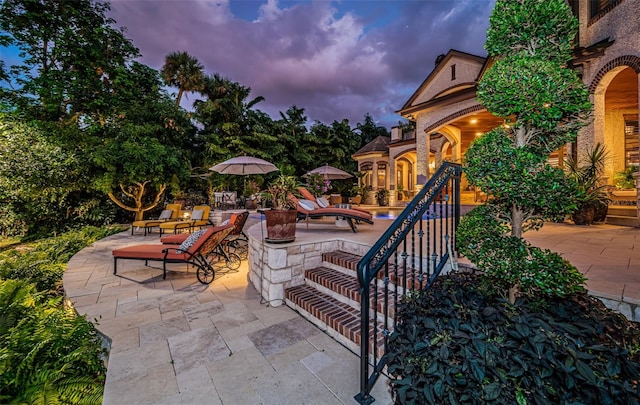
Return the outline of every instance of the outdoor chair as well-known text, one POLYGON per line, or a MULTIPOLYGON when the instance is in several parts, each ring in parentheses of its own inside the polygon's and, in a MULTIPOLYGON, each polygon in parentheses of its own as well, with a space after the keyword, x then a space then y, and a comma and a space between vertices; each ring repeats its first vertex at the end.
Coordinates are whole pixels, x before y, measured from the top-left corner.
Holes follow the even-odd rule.
POLYGON ((174 234, 179 230, 187 230, 191 232, 197 228, 202 228, 208 225, 214 225, 209 221, 210 207, 207 205, 203 205, 199 206, 195 206, 193 210, 189 213, 189 217, 183 220, 165 222, 158 225, 160 230, 160 236, 162 236, 164 232, 172 230, 174 234))
MULTIPOLYGON (((222 242, 220 246, 225 246, 230 253, 235 253, 242 259, 246 259, 248 251, 248 236, 243 232, 243 228, 249 216, 249 211, 244 211, 239 213, 233 213, 229 219, 220 225, 233 225, 233 229, 222 242)), ((166 244, 180 244, 185 241, 189 235, 183 233, 171 235, 161 238, 161 243, 166 244)))
MULTIPOLYGON (((331 205, 324 197, 315 197, 307 188, 303 187, 298 187, 298 191, 303 198, 313 202, 316 208, 325 208, 336 207, 336 204, 331 205)), ((351 209, 358 211, 371 215, 370 211, 357 207, 352 206, 351 209)))
POLYGON ((334 217, 346 220, 351 229, 354 233, 358 232, 356 225, 356 223, 364 222, 369 224, 373 224, 372 215, 359 210, 347 208, 338 208, 334 207, 320 208, 315 208, 312 201, 301 199, 303 200, 296 200, 296 207, 298 220, 306 220, 308 226, 308 219, 320 219, 324 217, 334 217))
POLYGON ((131 226, 131 234, 134 235, 134 229, 144 229, 144 233, 145 237, 149 232, 150 234, 152 228, 157 227, 162 223, 177 219, 179 215, 181 208, 181 204, 167 204, 165 209, 161 213, 158 219, 154 219, 134 221, 131 226))
POLYGON ((208 228, 193 233, 178 246, 170 246, 163 244, 144 244, 125 247, 113 250, 112 254, 114 258, 114 275, 117 275, 117 263, 119 259, 138 260, 144 260, 147 267, 149 261, 161 261, 163 265, 163 279, 166 279, 167 263, 183 263, 197 268, 196 275, 200 283, 210 284, 215 277, 215 270, 208 259, 209 255, 217 249, 224 238, 233 230, 233 226, 229 224, 224 226, 208 228))

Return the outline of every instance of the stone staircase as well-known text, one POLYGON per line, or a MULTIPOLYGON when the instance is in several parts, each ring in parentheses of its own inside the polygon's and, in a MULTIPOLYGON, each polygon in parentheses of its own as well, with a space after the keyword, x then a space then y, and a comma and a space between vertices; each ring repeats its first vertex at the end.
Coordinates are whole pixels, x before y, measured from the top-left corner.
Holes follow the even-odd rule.
POLYGON ((637 206, 633 205, 628 204, 628 205, 621 204, 619 205, 609 205, 606 220, 607 224, 623 226, 640 227, 640 219, 638 216, 637 206))
MULTIPOLYGON (((287 305, 297 311, 303 316, 353 352, 359 355, 361 338, 360 329, 360 300, 359 285, 356 273, 356 267, 362 256, 342 251, 330 251, 322 254, 322 262, 318 267, 305 271, 305 284, 289 288, 285 292, 285 301, 287 305)), ((379 333, 377 347, 378 355, 382 354, 383 344, 383 336, 379 333)), ((383 322, 379 319, 379 331, 383 322)))

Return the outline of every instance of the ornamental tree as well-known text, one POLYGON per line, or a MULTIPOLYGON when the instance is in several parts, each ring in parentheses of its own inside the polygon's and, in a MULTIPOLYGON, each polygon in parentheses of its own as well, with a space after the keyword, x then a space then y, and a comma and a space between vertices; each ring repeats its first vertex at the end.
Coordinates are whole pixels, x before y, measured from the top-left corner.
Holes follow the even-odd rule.
POLYGON ((491 16, 485 47, 493 63, 478 85, 477 99, 494 115, 504 118, 506 125, 494 129, 474 142, 465 154, 464 169, 470 183, 494 197, 462 218, 458 235, 459 251, 484 270, 487 285, 507 291, 512 304, 518 295, 542 293, 562 296, 579 288, 584 279, 576 269, 553 252, 532 247, 521 237, 525 231, 540 228, 544 221, 560 217, 574 209, 576 205, 571 184, 560 169, 549 165, 547 160, 550 153, 576 138, 578 130, 583 126, 591 111, 587 90, 574 71, 566 65, 571 57, 572 43, 577 31, 578 23, 564 0, 498 0, 491 16))

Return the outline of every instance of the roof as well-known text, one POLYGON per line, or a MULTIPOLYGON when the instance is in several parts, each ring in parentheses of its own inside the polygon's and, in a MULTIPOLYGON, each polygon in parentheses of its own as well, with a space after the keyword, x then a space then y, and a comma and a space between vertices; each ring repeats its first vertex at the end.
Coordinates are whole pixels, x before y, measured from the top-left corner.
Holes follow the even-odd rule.
POLYGON ((438 62, 433 70, 418 88, 406 102, 398 113, 413 106, 414 102, 431 83, 442 69, 448 64, 451 59, 455 57, 464 59, 473 63, 479 64, 483 67, 486 65, 487 58, 452 49, 443 57, 439 55, 438 62))
POLYGON ((353 157, 367 154, 372 153, 379 152, 388 153, 388 146, 392 138, 381 135, 377 137, 357 151, 352 155, 353 157))

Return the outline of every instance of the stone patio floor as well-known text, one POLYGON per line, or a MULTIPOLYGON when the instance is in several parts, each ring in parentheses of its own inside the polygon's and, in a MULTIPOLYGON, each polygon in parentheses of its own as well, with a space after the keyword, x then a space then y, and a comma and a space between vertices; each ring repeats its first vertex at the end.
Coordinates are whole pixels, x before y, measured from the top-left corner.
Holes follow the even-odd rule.
MULTIPOLYGON (((259 294, 247 280, 247 260, 237 272, 219 273, 211 285, 202 285, 197 281, 193 269, 176 268, 162 281, 162 268, 145 267, 143 261, 122 260, 118 264, 118 276, 113 275, 112 248, 141 243, 158 243, 157 233, 147 236, 131 236, 127 231, 96 242, 75 255, 68 264, 63 280, 65 291, 78 312, 95 321, 97 328, 112 341, 103 404, 355 404, 353 397, 359 390, 359 358, 286 306, 272 307, 262 302, 259 294)), ((541 231, 528 233, 528 238, 533 244, 560 252, 589 277, 588 287, 593 294, 611 300, 609 304, 640 318, 637 305, 640 301, 640 229, 605 225, 582 227, 566 224, 547 224, 541 231)), ((392 404, 387 381, 382 377, 372 392, 377 404, 392 404)), ((368 239, 388 225, 387 221, 377 220, 375 228, 368 229, 363 226, 360 234, 351 234, 348 230, 340 233, 341 237, 361 237, 368 239)), ((326 233, 316 230, 318 238, 338 235, 333 228, 326 233)), ((297 229, 306 232, 301 223, 297 229)))

